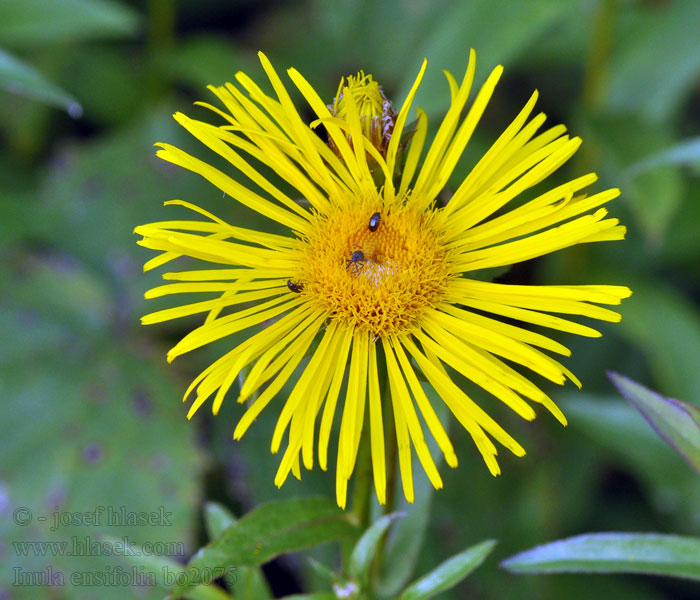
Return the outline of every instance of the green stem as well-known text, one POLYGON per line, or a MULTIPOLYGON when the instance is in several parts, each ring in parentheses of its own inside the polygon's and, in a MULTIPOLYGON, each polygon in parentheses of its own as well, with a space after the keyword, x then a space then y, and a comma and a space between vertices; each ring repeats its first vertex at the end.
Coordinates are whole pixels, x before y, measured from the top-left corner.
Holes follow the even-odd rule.
POLYGON ((383 395, 384 400, 383 407, 383 414, 385 421, 385 442, 387 449, 387 483, 386 502, 382 509, 384 515, 389 514, 394 511, 395 503, 395 496, 397 472, 398 448, 396 438, 396 433, 393 409, 390 388, 387 382, 383 395))
MULTIPOLYGON (((386 502, 382 508, 382 514, 386 515, 394 512, 395 506, 398 451, 394 416, 390 384, 386 372, 386 365, 382 363, 385 377, 381 387, 382 393, 382 409, 385 426, 385 445, 387 449, 387 479, 386 502)), ((387 539, 386 532, 379 541, 371 570, 371 591, 375 589, 383 565, 387 539)))
MULTIPOLYGON (((593 30, 582 83, 582 110, 585 126, 591 117, 599 113, 605 97, 605 89, 608 77, 615 22, 618 6, 618 0, 599 0, 592 26, 593 30)), ((577 173, 589 173, 597 170, 600 161, 599 150, 593 138, 589 143, 583 144, 575 156, 571 169, 577 173)), ((563 255, 563 260, 559 268, 562 273, 586 273, 591 248, 580 243, 563 255)))
MULTIPOLYGON (((358 452, 357 467, 352 500, 352 511, 363 530, 369 526, 373 476, 373 470, 371 452, 370 426, 366 418, 361 437, 360 446, 358 452)), ((391 409, 390 395, 387 370, 383 350, 378 347, 377 352, 377 371, 379 387, 383 403, 382 409, 385 419, 389 414, 391 421, 391 427, 393 432, 393 413, 391 409)), ((393 495, 392 491, 394 479, 392 467, 390 461, 388 473, 387 498, 393 495)), ((387 439, 389 446, 389 456, 391 461, 391 450, 395 443, 387 439)))
POLYGON ((148 42, 152 50, 172 47, 174 43, 175 33, 175 24, 176 4, 174 0, 149 0, 148 6, 149 14, 149 19, 148 42))
POLYGON ((358 450, 358 454, 356 472, 352 500, 352 511, 362 531, 366 530, 369 525, 370 515, 370 499, 371 501, 373 475, 372 470, 369 430, 369 426, 364 426, 361 436, 360 446, 358 450))
POLYGON ((607 75, 611 51, 615 16, 617 9, 617 0, 600 0, 598 5, 593 26, 593 33, 583 83, 583 102, 586 109, 595 109, 599 107, 603 99, 604 87, 607 75))
POLYGON ((158 60, 163 53, 168 51, 173 47, 175 40, 176 6, 175 0, 148 0, 148 53, 149 69, 148 92, 152 98, 156 98, 164 91, 165 83, 159 73, 158 60))

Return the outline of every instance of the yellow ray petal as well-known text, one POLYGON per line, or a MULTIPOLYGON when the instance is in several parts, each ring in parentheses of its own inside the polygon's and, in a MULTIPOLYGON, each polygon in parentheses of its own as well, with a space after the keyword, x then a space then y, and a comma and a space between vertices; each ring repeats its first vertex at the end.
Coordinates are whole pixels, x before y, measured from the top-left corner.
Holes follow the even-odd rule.
MULTIPOLYGON (((320 373, 321 380, 325 377, 324 369, 330 366, 327 361, 327 354, 329 347, 335 340, 335 326, 324 332, 318 347, 313 354, 308 364, 299 378, 288 398, 280 414, 273 434, 271 447, 273 453, 277 452, 285 431, 296 414, 303 415, 304 408, 300 408, 302 401, 305 405, 312 404, 318 404, 318 398, 313 395, 314 389, 320 373)), ((297 450, 301 448, 303 440, 303 429, 301 427, 290 435, 289 446, 297 450)), ((300 425, 303 423, 303 417, 296 422, 300 425)))
POLYGON ((565 381, 565 377, 559 364, 548 356, 524 343, 473 324, 461 319, 462 314, 451 306, 446 305, 426 316, 426 320, 451 332, 458 337, 467 341, 492 353, 522 365, 558 384, 563 385, 565 381))
POLYGON ((258 55, 262 65, 276 93, 287 120, 289 128, 288 133, 299 146, 315 169, 316 174, 324 181, 324 186, 327 190, 332 187, 334 182, 328 175, 328 171, 314 145, 312 137, 316 135, 301 119, 284 85, 264 53, 259 51, 258 55))
POLYGON ((578 323, 543 313, 538 311, 520 308, 499 303, 468 298, 461 298, 459 302, 462 305, 477 309, 483 311, 497 314, 509 318, 579 335, 589 337, 600 337, 602 334, 598 331, 590 327, 582 325, 578 323))
MULTIPOLYGON (((440 162, 456 128, 460 118, 462 110, 468 98, 473 81, 476 67, 475 53, 473 48, 470 52, 469 62, 461 85, 437 132, 424 161, 423 165, 413 188, 414 196, 433 200, 426 194, 436 174, 436 167, 440 162)), ((499 67, 493 72, 501 72, 503 67, 499 67)))
POLYGON ((198 385, 196 405, 198 406, 215 392, 218 393, 212 407, 213 414, 217 414, 223 400, 223 396, 243 369, 267 350, 271 344, 282 338, 301 320, 307 317, 310 309, 303 307, 286 315, 267 327, 247 339, 212 365, 212 371, 206 371, 196 379, 187 391, 187 396, 197 384, 198 385))
POLYGON ((430 401, 427 397, 416 375, 413 367, 408 360, 401 344, 396 336, 392 336, 391 341, 403 373, 415 398, 428 427, 444 455, 446 461, 449 466, 453 468, 457 467, 458 460, 451 442, 430 401))
POLYGON ((162 149, 157 152, 157 156, 167 161, 199 174, 234 199, 255 211, 269 218, 298 231, 308 232, 308 222, 300 217, 258 195, 217 169, 179 149, 168 144, 157 144, 162 149))
POLYGON ((261 323, 268 319, 275 317, 296 307, 303 303, 303 300, 296 298, 290 300, 283 296, 267 302, 215 320, 199 327, 188 334, 168 352, 168 360, 172 361, 175 357, 188 352, 217 340, 261 323))
POLYGON ((242 403, 280 369, 297 352, 299 347, 304 344, 303 340, 308 336, 312 338, 319 330, 325 316, 320 310, 309 310, 307 314, 301 310, 294 311, 302 314, 294 321, 288 320, 289 324, 280 332, 284 331, 283 335, 276 334, 274 338, 266 338, 266 350, 248 373, 245 381, 241 388, 238 401, 242 403))
POLYGON ((327 470, 327 460, 329 440, 339 393, 345 375, 347 357, 349 352, 354 332, 353 328, 341 328, 340 332, 341 338, 332 381, 328 393, 324 407, 319 433, 319 442, 318 447, 319 465, 323 470, 327 470))
POLYGON ((313 465, 313 455, 315 424, 320 408, 327 393, 335 372, 337 355, 342 337, 337 330, 337 322, 333 321, 329 324, 325 335, 329 336, 329 344, 324 349, 323 359, 319 364, 319 372, 315 378, 314 385, 309 394, 309 401, 306 405, 303 420, 303 431, 302 454, 304 466, 310 470, 313 465))
POLYGON ((472 271, 499 266, 514 264, 553 252, 577 244, 610 239, 624 239, 625 228, 617 228, 618 219, 604 219, 606 213, 605 209, 600 209, 594 214, 584 216, 549 230, 522 239, 467 253, 455 261, 454 267, 461 272, 472 271), (599 233, 611 233, 603 238, 598 238, 599 233))
MULTIPOLYGON (((418 88, 421 82, 427 66, 427 59, 424 59, 418 74, 398 114, 387 150, 386 159, 387 169, 389 173, 394 173, 399 145, 405 124, 418 88)), ((402 195, 400 191, 399 196, 402 195)))
POLYGON ((432 485, 437 489, 441 489, 443 485, 442 480, 425 441, 422 429, 409 393, 390 344, 386 344, 384 348, 387 359, 387 368, 392 388, 392 405, 399 404, 399 410, 394 412, 400 412, 408 430, 409 438, 413 443, 420 461, 432 485))
POLYGON ((353 472, 363 424, 366 399, 367 377, 367 346, 369 342, 369 333, 360 331, 356 331, 353 337, 353 343, 345 402, 343 410, 339 440, 338 461, 338 476, 342 476, 348 479, 353 472))
POLYGON ((417 121, 416 130, 409 143, 404 166, 401 178, 401 182, 398 194, 399 199, 404 197, 408 190, 411 183, 423 149, 428 129, 428 118, 426 113, 418 107, 417 112, 417 121))
POLYGON ((378 501, 382 505, 386 503, 386 482, 385 444, 382 411, 382 402, 377 367, 376 344, 370 341, 369 346, 368 380, 369 396, 370 432, 371 455, 375 488, 378 501))
POLYGON ((450 219, 452 227, 465 232, 491 215, 526 190, 534 186, 564 163, 577 151, 581 142, 580 137, 570 140, 565 136, 554 141, 526 157, 518 164, 503 172, 481 193, 450 219))
MULTIPOLYGON (((392 404, 398 449, 399 465, 403 489, 406 500, 410 503, 414 503, 414 493, 412 469, 412 462, 409 431, 402 405, 398 399, 399 393, 396 370, 388 370, 388 375, 392 397, 392 404)), ((390 360, 389 356, 393 354, 388 340, 383 339, 382 343, 388 366, 390 360)))
MULTIPOLYGON (((224 158, 258 186, 290 210, 307 219, 307 212, 298 204, 274 185, 237 152, 230 146, 239 140, 227 130, 199 121, 192 119, 181 113, 175 113, 175 120, 209 148, 224 158)), ((318 198, 319 204, 318 208, 326 208, 326 199, 319 195, 307 178, 298 174, 294 181, 300 183, 304 191, 310 192, 308 198, 313 204, 318 198)), ((262 158, 261 153, 257 152, 252 148, 247 147, 248 153, 257 158, 262 158)))
MULTIPOLYGON (((510 157, 514 155, 531 136, 538 127, 537 121, 528 136, 522 136, 522 129, 533 108, 539 95, 536 90, 524 107, 508 127, 504 131, 479 161, 457 189, 446 209, 447 214, 451 214, 456 210, 461 208, 486 187, 490 187, 489 175, 493 175, 510 157), (521 140, 519 144, 516 140, 519 131, 521 135, 521 140)), ((539 125, 545 119, 539 118, 539 125)), ((526 129, 526 134, 530 131, 526 129)))
POLYGON ((342 157, 342 161, 330 160, 335 170, 350 190, 359 191, 360 171, 345 133, 335 122, 326 104, 302 75, 295 69, 290 69, 288 73, 290 77, 316 114, 322 120, 332 140, 342 157))
POLYGON ((469 347, 450 334, 446 330, 426 325, 426 330, 433 339, 419 332, 414 334, 424 348, 429 348, 442 360, 454 368, 460 373, 502 401, 524 419, 529 420, 534 419, 536 415, 533 409, 513 391, 509 388, 490 376, 487 369, 482 367, 479 360, 473 353, 469 353, 469 347))
POLYGON ((286 382, 304 357, 316 334, 321 321, 318 321, 289 345, 284 353, 284 366, 279 373, 260 395, 256 398, 238 423, 234 431, 234 439, 239 439, 286 382))
POLYGON ((483 444, 484 438, 483 432, 479 433, 482 428, 517 456, 523 456, 525 452, 521 445, 516 441, 475 403, 457 386, 450 379, 432 365, 418 349, 408 335, 399 338, 404 347, 409 351, 433 386, 460 422, 469 432, 478 444, 482 442, 484 447, 489 448, 489 444, 483 444))

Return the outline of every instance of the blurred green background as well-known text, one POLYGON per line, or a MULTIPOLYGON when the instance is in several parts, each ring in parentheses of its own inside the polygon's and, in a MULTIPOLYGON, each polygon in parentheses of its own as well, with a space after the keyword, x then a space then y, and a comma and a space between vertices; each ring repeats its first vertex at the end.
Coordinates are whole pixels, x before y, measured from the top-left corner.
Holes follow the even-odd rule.
MULTIPOLYGON (((194 202, 233 222, 264 228, 266 223, 196 176, 156 159, 153 142, 171 142, 214 161, 170 119, 175 109, 211 121, 212 115, 191 102, 213 99, 204 86, 229 81, 239 69, 262 81, 256 51, 265 50, 279 71, 296 66, 330 103, 341 77, 363 68, 382 83, 386 94, 399 106, 424 57, 430 62, 417 101, 436 125, 450 98, 441 68, 462 76, 470 47, 477 49, 477 83, 499 62, 507 69, 454 179, 458 182, 537 88, 550 125, 562 122, 585 140, 581 151, 549 181, 553 184, 594 169, 602 177, 595 190, 620 186, 624 195, 609 208, 628 225, 628 241, 577 247, 512 269, 502 280, 522 283, 629 284, 635 295, 623 304, 621 325, 602 324, 603 340, 559 336, 574 352, 566 364, 581 378, 585 388, 549 389, 571 420, 564 430, 546 413, 533 423, 520 422, 507 408, 472 389, 475 396, 529 451, 523 460, 503 454, 501 478, 491 478, 462 429, 451 427, 460 462, 458 470, 442 469, 446 488, 432 495, 419 475, 419 503, 432 503, 429 522, 408 518, 396 568, 409 568, 415 558, 419 574, 472 543, 494 537, 500 544, 484 566, 444 598, 691 599, 700 596, 698 585, 661 578, 564 575, 528 578, 502 572, 497 562, 532 545, 588 531, 650 531, 700 534, 700 479, 653 432, 613 388, 604 371, 615 370, 667 395, 698 404, 700 385, 700 136, 700 3, 696 0, 544 0, 514 1, 402 0, 318 1, 188 0, 5 0, 0 3, 0 245, 0 388, 4 407, 0 429, 0 598, 160 598, 164 591, 149 587, 16 586, 18 572, 81 572, 130 567, 113 556, 23 556, 11 542, 69 540, 100 532, 136 543, 173 542, 175 558, 185 559, 206 541, 200 512, 204 501, 217 500, 239 514, 266 500, 317 493, 333 496, 334 474, 315 471, 276 490, 272 482, 279 458, 268 454, 275 410, 267 410, 240 444, 230 438, 241 411, 233 390, 217 419, 202 409, 189 424, 181 397, 189 380, 232 343, 221 344, 166 365, 165 352, 195 321, 141 327, 138 317, 162 305, 141 298, 161 274, 142 275, 141 266, 151 255, 135 245, 134 225, 185 215, 161 204, 174 197, 194 202), (169 521, 147 527, 66 525, 50 532, 52 515, 94 510, 99 506, 173 513, 169 521), (12 518, 18 506, 31 510, 32 522, 20 527, 12 518)), ((281 558, 265 570, 278 595, 316 589, 303 557, 281 558)), ((330 564, 337 558, 327 545, 314 553, 330 564)))

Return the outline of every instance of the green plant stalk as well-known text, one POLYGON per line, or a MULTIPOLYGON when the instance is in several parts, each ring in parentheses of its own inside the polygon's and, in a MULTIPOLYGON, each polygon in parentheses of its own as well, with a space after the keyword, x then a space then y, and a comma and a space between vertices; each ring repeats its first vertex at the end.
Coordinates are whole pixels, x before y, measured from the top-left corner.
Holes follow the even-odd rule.
POLYGON ((151 98, 156 98, 163 92, 166 85, 158 71, 158 57, 173 47, 175 40, 176 6, 175 0, 148 0, 148 66, 149 70, 148 87, 148 92, 151 98))
POLYGON ((372 470, 370 438, 369 433, 369 426, 364 426, 362 432, 357 462, 357 471, 355 477, 355 483, 353 491, 352 504, 352 512, 355 517, 357 522, 363 531, 368 528, 370 519, 370 504, 371 500, 373 475, 372 470))
POLYGON ((599 109, 603 99, 603 94, 607 76, 612 46, 613 31, 618 2, 617 0, 599 0, 594 20, 591 44, 583 80, 583 105, 588 110, 594 110, 599 109))
MULTIPOLYGON (((382 514, 387 514, 393 511, 395 495, 397 459, 397 451, 393 410, 388 374, 383 352, 377 351, 377 365, 379 385, 382 399, 382 413, 384 421, 385 437, 385 446, 387 450, 387 479, 386 502, 382 509, 382 514)), ((369 423, 365 422, 358 452, 357 467, 351 505, 352 514, 363 532, 371 525, 371 502, 373 491, 373 472, 369 423)), ((381 539, 372 569, 372 579, 379 570, 383 561, 383 552, 385 548, 385 538, 381 539)), ((348 564, 348 560, 352 547, 343 548, 344 564, 348 564)))
MULTIPOLYGON (((396 486, 398 462, 398 450, 391 392, 387 376, 383 390, 383 413, 385 420, 385 443, 387 450, 387 481, 386 502, 382 508, 382 514, 386 515, 394 512, 396 496, 396 486)), ((370 590, 374 590, 383 564, 388 532, 380 539, 372 566, 370 580, 370 590)))
POLYGON ((149 0, 148 6, 149 18, 148 41, 151 51, 173 46, 175 38, 176 4, 174 0, 149 0))
MULTIPOLYGON (((618 10, 618 0, 599 0, 593 20, 591 40, 582 81, 581 106, 584 118, 594 115, 599 112, 604 101, 605 91, 608 78, 615 22, 618 10)), ((572 171, 579 173, 599 171, 600 151, 595 144, 588 143, 580 147, 573 160, 572 171)), ((585 274, 588 267, 590 256, 590 248, 582 244, 569 249, 560 268, 562 273, 576 273, 585 274)))
MULTIPOLYGON (((370 512, 373 477, 373 470, 371 452, 371 442, 368 422, 366 419, 363 429, 358 453, 356 477, 352 500, 352 511, 363 531, 370 525, 370 512)), ((383 417, 391 419, 391 427, 393 427, 393 413, 391 409, 391 399, 387 369, 383 353, 377 351, 377 372, 379 387, 381 393, 383 417)), ((393 495, 392 491, 394 478, 391 461, 388 466, 387 499, 389 505, 389 497, 393 495)), ((396 444, 388 438, 389 454, 391 458, 392 446, 396 444)))
MULTIPOLYGON (((583 115, 584 119, 599 112, 604 99, 605 87, 608 75, 614 26, 617 10, 617 0, 599 0, 593 20, 590 45, 583 75, 580 107, 580 111, 583 115)), ((599 162, 599 151, 594 144, 583 144, 576 154, 571 168, 576 172, 590 172, 596 170, 596 166, 599 162)))
POLYGON ((382 508, 382 515, 393 513, 395 506, 396 486, 397 474, 398 452, 394 415, 390 389, 387 383, 384 395, 386 402, 383 408, 385 419, 385 442, 387 449, 387 481, 386 502, 382 508))

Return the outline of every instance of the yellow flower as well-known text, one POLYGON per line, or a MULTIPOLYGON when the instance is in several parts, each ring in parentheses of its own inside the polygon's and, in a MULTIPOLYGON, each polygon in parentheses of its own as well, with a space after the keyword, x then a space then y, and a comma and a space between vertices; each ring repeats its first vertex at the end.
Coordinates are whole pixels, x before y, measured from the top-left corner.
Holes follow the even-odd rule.
POLYGON ((196 394, 189 417, 209 398, 215 415, 240 372, 248 370, 237 401, 253 400, 234 429, 238 440, 288 381, 295 385, 283 400, 272 440, 273 454, 287 441, 275 482, 279 487, 288 476, 313 467, 317 425, 319 464, 325 471, 334 413, 342 411, 336 465, 337 502, 344 508, 363 428, 368 426, 376 495, 382 504, 386 497, 384 410, 392 411, 405 498, 413 501, 412 447, 435 488, 443 483, 424 439, 421 417, 451 467, 458 466, 454 449, 419 379, 427 380, 472 438, 492 474, 499 474, 494 440, 521 457, 525 449, 451 380, 446 365, 489 392, 528 421, 536 416, 528 400, 545 406, 563 425, 566 418, 548 396, 512 366, 524 367, 557 385, 568 379, 581 386, 572 373, 542 350, 569 356, 569 349, 544 335, 501 321, 500 317, 590 337, 601 335, 595 329, 551 314, 579 315, 616 323, 620 314, 595 304, 616 305, 631 293, 627 287, 603 285, 535 286, 489 283, 470 278, 473 271, 513 264, 581 243, 624 239, 625 230, 600 207, 620 194, 616 188, 587 196, 582 190, 597 180, 595 173, 581 176, 506 210, 502 209, 569 160, 582 141, 568 136, 561 124, 538 133, 546 115, 531 116, 537 92, 461 183, 444 207, 438 200, 482 114, 502 72, 500 65, 492 72, 463 117, 475 70, 473 50, 461 85, 447 73, 452 103, 426 152, 427 115, 419 109, 416 128, 406 149, 406 122, 426 65, 425 61, 401 109, 395 114, 372 78, 361 73, 340 88, 335 102, 328 107, 296 69, 288 70, 289 77, 318 118, 313 124, 304 121, 267 57, 259 57, 276 96, 268 96, 245 73, 235 75, 239 86, 210 87, 225 109, 202 103, 226 121, 219 127, 176 113, 175 120, 249 179, 246 184, 175 147, 160 143, 159 157, 198 173, 238 202, 289 229, 289 235, 265 233, 234 225, 181 199, 169 202, 198 212, 204 220, 159 222, 137 227, 141 245, 161 253, 145 264, 146 271, 185 255, 216 267, 163 274, 170 283, 148 291, 147 298, 179 293, 213 293, 211 298, 144 316, 145 325, 201 313, 204 321, 170 350, 168 360, 246 329, 250 336, 211 365, 194 380, 184 397, 196 394), (260 164, 272 170, 295 191, 289 194, 265 177, 260 164), (371 123, 389 117, 392 125, 373 138, 371 123), (313 128, 324 125, 328 144, 313 128))

